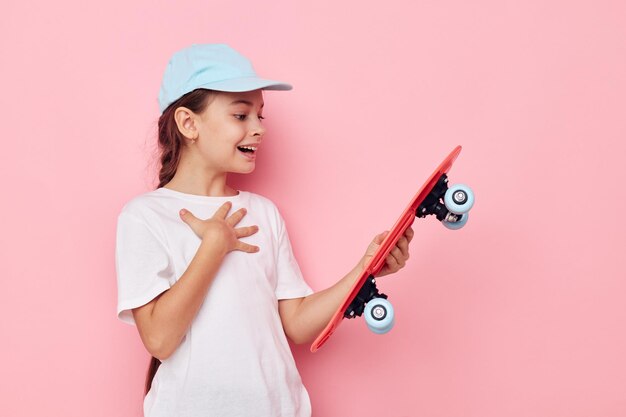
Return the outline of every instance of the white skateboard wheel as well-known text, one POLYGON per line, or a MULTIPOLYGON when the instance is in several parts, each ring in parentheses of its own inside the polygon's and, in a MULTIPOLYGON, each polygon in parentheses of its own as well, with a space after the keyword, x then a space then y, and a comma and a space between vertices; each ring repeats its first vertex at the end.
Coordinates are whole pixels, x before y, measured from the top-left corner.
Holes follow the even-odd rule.
POLYGON ((446 192, 444 196, 444 204, 449 211, 455 214, 463 214, 469 212, 474 203, 474 194, 470 187, 463 184, 457 184, 450 187, 446 192))
POLYGON ((383 334, 389 332, 393 327, 395 323, 394 310, 392 304, 387 300, 383 298, 374 298, 366 304, 364 315, 366 323, 370 331, 379 334, 383 334))

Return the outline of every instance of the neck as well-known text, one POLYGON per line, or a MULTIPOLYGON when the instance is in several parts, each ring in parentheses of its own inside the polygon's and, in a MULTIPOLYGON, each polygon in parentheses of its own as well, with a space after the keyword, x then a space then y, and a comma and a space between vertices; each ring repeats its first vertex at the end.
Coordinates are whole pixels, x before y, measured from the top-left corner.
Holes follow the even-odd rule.
POLYGON ((181 158, 174 177, 163 187, 189 194, 208 196, 232 196, 237 195, 237 191, 233 189, 226 184, 228 173, 202 166, 201 164, 193 163, 187 158, 181 158))

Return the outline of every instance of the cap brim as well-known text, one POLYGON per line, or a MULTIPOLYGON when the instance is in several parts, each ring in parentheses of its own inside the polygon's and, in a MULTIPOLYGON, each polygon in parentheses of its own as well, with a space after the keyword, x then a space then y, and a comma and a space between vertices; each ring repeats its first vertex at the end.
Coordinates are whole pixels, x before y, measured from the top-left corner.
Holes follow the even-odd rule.
POLYGON ((226 80, 204 84, 196 86, 196 88, 204 88, 218 91, 231 92, 243 92, 261 89, 266 90, 290 90, 293 88, 290 84, 274 80, 265 79, 257 77, 247 77, 243 78, 239 78, 226 80))

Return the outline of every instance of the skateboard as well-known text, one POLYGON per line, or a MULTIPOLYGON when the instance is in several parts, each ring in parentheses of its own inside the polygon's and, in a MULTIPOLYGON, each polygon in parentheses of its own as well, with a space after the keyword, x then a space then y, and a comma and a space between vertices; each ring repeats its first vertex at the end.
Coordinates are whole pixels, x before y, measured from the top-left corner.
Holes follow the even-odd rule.
POLYGON ((406 229, 411 226, 415 218, 424 218, 429 215, 434 215, 446 228, 454 230, 460 229, 466 224, 469 217, 469 211, 474 203, 474 194, 468 186, 460 183, 449 187, 447 174, 461 151, 461 146, 457 146, 442 162, 415 195, 409 204, 365 267, 363 271, 327 325, 317 337, 310 347, 311 352, 315 352, 325 344, 344 318, 351 319, 364 314, 366 323, 369 329, 375 333, 382 334, 387 333, 394 326, 394 314, 393 307, 388 300, 388 296, 379 292, 376 286, 375 276, 384 266, 386 258, 406 229))

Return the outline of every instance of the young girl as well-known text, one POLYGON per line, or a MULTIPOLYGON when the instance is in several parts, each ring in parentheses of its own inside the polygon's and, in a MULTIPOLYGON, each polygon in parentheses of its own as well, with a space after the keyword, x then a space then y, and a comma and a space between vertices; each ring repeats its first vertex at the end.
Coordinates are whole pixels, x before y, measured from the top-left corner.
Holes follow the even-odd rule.
MULTIPOLYGON (((135 197, 124 206, 118 218, 116 252, 118 291, 117 316, 123 321, 137 326, 142 342, 153 357, 147 380, 143 414, 147 417, 255 416, 311 416, 310 400, 297 370, 286 337, 296 343, 310 343, 325 326, 386 234, 376 236, 354 268, 332 287, 316 293, 306 284, 293 254, 284 221, 274 204, 260 195, 231 188, 227 183, 227 173, 251 173, 255 167, 257 150, 264 140, 262 90, 290 90, 291 86, 281 82, 259 78, 248 60, 227 45, 203 44, 189 47, 174 54, 165 71, 159 96, 161 114, 158 130, 162 166, 157 189, 135 197)), ((408 246, 414 232, 409 228, 388 257, 381 276, 403 268, 409 256, 408 246)))

